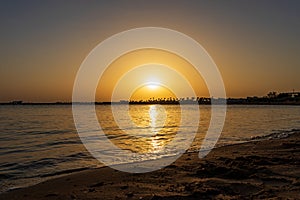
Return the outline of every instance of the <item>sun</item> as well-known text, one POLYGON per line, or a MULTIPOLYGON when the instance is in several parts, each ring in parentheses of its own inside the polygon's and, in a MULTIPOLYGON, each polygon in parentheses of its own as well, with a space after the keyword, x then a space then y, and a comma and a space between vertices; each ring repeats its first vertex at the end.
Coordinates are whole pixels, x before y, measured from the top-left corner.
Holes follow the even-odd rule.
POLYGON ((146 85, 149 89, 154 90, 158 88, 159 86, 159 84, 157 83, 150 83, 146 85))
POLYGON ((159 99, 176 98, 176 95, 167 87, 157 82, 149 82, 137 88, 131 95, 130 100, 133 100, 138 101, 142 100, 146 101, 150 99, 159 99))

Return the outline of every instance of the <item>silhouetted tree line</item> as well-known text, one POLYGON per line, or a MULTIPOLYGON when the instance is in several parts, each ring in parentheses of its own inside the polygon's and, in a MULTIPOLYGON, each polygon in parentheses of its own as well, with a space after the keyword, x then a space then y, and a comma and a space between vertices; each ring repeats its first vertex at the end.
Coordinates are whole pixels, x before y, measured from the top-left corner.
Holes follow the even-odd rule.
POLYGON ((266 95, 268 96, 258 97, 257 96, 242 98, 226 98, 228 99, 216 98, 196 97, 174 98, 171 97, 167 98, 154 98, 154 97, 147 100, 131 100, 130 99, 129 104, 192 104, 197 103, 203 105, 209 105, 213 102, 215 104, 220 104, 225 102, 228 104, 291 104, 300 105, 300 92, 290 92, 284 93, 270 92, 266 95))
POLYGON ((133 100, 128 101, 126 100, 122 100, 119 102, 62 102, 42 103, 38 103, 24 102, 20 100, 17 101, 13 101, 5 103, 0 103, 0 105, 57 105, 86 104, 94 104, 98 105, 109 104, 150 104, 193 104, 197 103, 203 105, 209 105, 213 102, 215 104, 224 104, 225 102, 228 104, 256 104, 269 105, 267 104, 276 105, 300 105, 300 92, 284 92, 286 93, 269 92, 266 96, 260 97, 255 96, 251 97, 241 98, 229 98, 225 99, 219 98, 195 97, 175 98, 171 97, 167 98, 151 98, 147 100, 137 100, 139 101, 133 100))

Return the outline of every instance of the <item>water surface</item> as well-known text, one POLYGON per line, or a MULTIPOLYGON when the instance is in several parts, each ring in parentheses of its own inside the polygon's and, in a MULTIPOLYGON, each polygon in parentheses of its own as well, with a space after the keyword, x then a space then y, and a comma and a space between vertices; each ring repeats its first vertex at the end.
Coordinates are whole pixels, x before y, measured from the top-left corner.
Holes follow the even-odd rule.
MULTIPOLYGON (((43 180, 75 171, 102 166, 100 162, 93 158, 80 141, 73 122, 72 109, 71 105, 6 105, 0 107, 0 192, 16 187, 30 185, 43 180)), ((123 132, 113 119, 109 105, 97 105, 96 110, 99 121, 108 138, 118 147, 135 152, 146 153, 146 156, 136 158, 133 162, 142 160, 153 159, 173 154, 172 149, 165 150, 163 147, 175 138, 180 123, 181 114, 179 105, 132 105, 129 110, 130 124, 125 118, 119 117, 123 132)), ((232 105, 228 107, 225 125, 217 146, 247 141, 253 137, 265 135, 283 130, 300 129, 300 106, 285 106, 281 105, 271 106, 232 105)), ((210 106, 200 105, 200 122, 195 140, 188 151, 197 151, 200 147, 202 140, 205 135, 210 118, 210 106)), ((188 126, 184 127, 186 134, 191 134, 193 127, 188 126)), ((195 111, 184 105, 192 117, 195 111)), ((107 155, 114 156, 114 152, 107 152, 107 155)), ((116 105, 120 110, 125 109, 120 105, 116 105)), ((116 160, 116 163, 124 161, 116 160)))

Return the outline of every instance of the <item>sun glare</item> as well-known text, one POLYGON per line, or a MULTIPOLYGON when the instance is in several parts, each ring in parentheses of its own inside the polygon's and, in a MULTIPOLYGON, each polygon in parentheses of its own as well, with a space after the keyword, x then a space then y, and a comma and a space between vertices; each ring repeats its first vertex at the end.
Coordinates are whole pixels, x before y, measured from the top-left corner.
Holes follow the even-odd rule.
POLYGON ((147 86, 148 88, 154 90, 152 89, 156 89, 160 86, 156 84, 148 84, 147 86))
POLYGON ((172 98, 176 98, 176 95, 169 89, 165 87, 159 83, 155 82, 150 82, 146 84, 135 90, 132 94, 130 98, 132 100, 138 101, 142 100, 146 101, 150 99, 154 100, 155 99, 161 99, 172 98))

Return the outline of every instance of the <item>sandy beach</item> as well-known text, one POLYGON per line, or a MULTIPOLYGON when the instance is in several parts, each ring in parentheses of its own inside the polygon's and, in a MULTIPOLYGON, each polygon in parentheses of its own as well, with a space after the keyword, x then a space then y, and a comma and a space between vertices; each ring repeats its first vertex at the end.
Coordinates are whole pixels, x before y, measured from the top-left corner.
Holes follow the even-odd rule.
POLYGON ((300 199, 300 131, 293 134, 287 135, 283 138, 267 139, 226 146, 214 149, 208 156, 203 159, 198 159, 198 153, 186 153, 173 164, 163 169, 154 172, 143 174, 131 174, 117 171, 113 169, 106 167, 74 173, 58 178, 46 181, 36 185, 25 188, 13 190, 0 195, 0 199, 149 199, 153 200, 166 199, 300 199))

